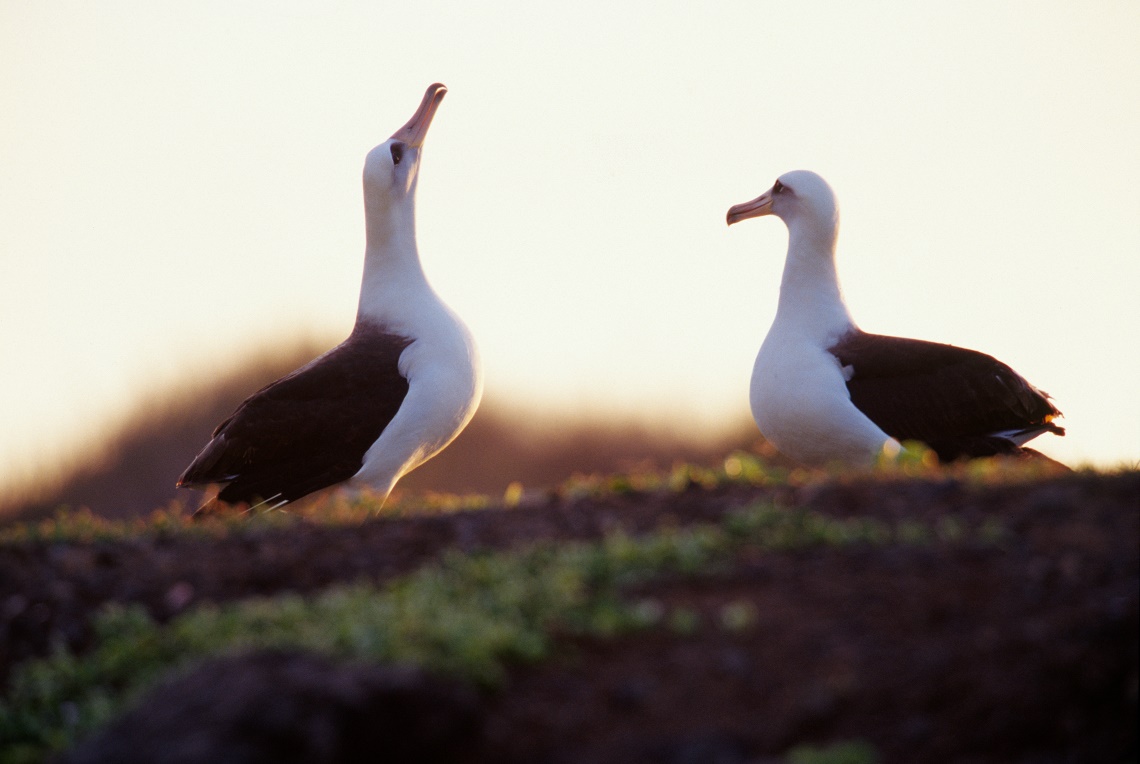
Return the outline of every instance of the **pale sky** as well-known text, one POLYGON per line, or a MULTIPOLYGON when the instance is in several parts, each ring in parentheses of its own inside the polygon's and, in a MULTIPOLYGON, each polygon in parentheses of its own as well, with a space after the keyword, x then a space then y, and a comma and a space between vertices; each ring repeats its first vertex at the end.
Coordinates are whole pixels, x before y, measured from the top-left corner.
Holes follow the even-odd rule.
POLYGON ((1133 2, 776 3, 580 2, 552 7, 544 3, 32 2, 0 1, 0 479, 20 473, 105 430, 137 400, 181 379, 209 379, 258 347, 295 335, 334 339, 347 333, 354 316, 364 250, 360 174, 365 154, 407 121, 433 80, 449 86, 425 145, 418 201, 420 249, 429 279, 478 337, 486 366, 488 395, 558 410, 622 411, 709 428, 747 415, 747 387, 755 354, 774 314, 787 230, 773 217, 725 227, 728 206, 757 196, 787 169, 813 169, 832 182, 842 205, 839 272, 853 316, 865 330, 959 344, 996 355, 1055 397, 1070 434, 1033 443, 1065 463, 1110 466, 1140 461, 1140 310, 1140 4, 1133 2))

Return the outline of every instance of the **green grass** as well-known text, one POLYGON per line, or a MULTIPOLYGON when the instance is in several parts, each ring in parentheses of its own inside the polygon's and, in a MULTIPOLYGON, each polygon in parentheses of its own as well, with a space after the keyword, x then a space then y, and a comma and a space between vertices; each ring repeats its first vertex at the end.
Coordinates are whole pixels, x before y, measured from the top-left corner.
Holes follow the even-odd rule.
POLYGON ((825 747, 805 746, 798 746, 789 751, 785 759, 788 764, 877 764, 879 757, 874 747, 864 741, 845 741, 825 747))
POLYGON ((70 744, 80 735, 103 724, 161 677, 186 669, 205 657, 266 648, 298 648, 345 659, 411 663, 491 688, 502 681, 509 664, 540 661, 550 655, 559 635, 575 634, 608 637, 657 626, 684 636, 706 627, 738 632, 752 628, 759 616, 750 602, 729 602, 709 624, 683 607, 667 613, 658 602, 622 596, 628 586, 660 576, 693 576, 729 565, 740 552, 864 544, 989 543, 1001 535, 994 527, 976 528, 944 518, 936 528, 913 520, 896 525, 869 518, 835 519, 804 509, 782 509, 762 504, 729 515, 720 524, 663 530, 637 539, 617 532, 596 543, 537 543, 515 551, 473 554, 446 553, 435 563, 380 587, 364 584, 337 587, 308 598, 291 595, 196 607, 165 625, 157 625, 139 606, 107 606, 96 619, 96 646, 84 656, 60 650, 50 657, 18 665, 0 709, 0 739, 19 744, 0 760, 15 763, 70 744))
MULTIPOLYGON (((499 499, 483 495, 421 494, 394 497, 384 506, 368 495, 350 498, 334 492, 323 499, 274 511, 255 511, 230 515, 197 517, 184 506, 175 502, 146 516, 122 521, 100 518, 84 508, 61 508, 52 519, 0 526, 0 546, 30 543, 80 543, 178 535, 216 537, 291 526, 300 523, 355 525, 380 515, 391 517, 455 512, 496 506, 519 507, 525 487, 513 482, 499 499)), ((615 475, 574 476, 550 492, 566 501, 595 499, 642 493, 710 490, 729 485, 765 486, 802 485, 827 481, 875 480, 884 481, 916 479, 957 480, 972 486, 1035 481, 1058 474, 1053 466, 1043 462, 991 459, 944 466, 936 464, 931 452, 918 444, 908 444, 899 453, 884 455, 871 471, 784 468, 749 452, 733 452, 714 468, 682 463, 665 472, 646 471, 615 475)))

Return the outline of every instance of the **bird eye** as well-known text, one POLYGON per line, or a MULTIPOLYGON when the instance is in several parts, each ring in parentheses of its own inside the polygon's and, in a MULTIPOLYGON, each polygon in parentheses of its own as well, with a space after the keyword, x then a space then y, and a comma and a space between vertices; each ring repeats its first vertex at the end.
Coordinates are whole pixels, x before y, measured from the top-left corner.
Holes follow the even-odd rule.
POLYGON ((782 192, 785 188, 783 184, 777 179, 773 187, 773 193, 777 194, 782 192))
POLYGON ((403 157, 404 147, 402 143, 393 143, 390 148, 391 156, 394 165, 399 165, 403 157))

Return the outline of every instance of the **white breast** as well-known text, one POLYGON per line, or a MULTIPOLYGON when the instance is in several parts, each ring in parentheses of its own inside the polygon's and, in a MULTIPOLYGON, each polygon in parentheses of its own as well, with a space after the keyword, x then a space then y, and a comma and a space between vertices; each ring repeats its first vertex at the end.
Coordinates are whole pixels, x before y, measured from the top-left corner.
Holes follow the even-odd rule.
POLYGON ((470 421, 480 401, 483 388, 482 366, 473 337, 461 320, 432 293, 431 299, 422 298, 417 310, 392 330, 414 339, 401 355, 398 368, 409 384, 408 392, 398 412, 379 438, 365 454, 364 463, 351 482, 386 494, 401 477, 446 447, 470 421))
POLYGON ((871 462, 890 438, 851 403, 840 364, 830 353, 814 344, 777 332, 774 327, 765 340, 757 356, 751 381, 750 400, 753 416, 762 434, 780 451, 796 461, 816 465, 838 462, 849 464, 866 464, 871 462))

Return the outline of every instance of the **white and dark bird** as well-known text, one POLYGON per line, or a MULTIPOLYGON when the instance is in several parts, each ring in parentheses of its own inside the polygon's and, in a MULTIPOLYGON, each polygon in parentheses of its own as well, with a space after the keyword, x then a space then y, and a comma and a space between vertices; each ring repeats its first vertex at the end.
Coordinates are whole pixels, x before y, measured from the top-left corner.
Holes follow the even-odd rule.
POLYGON ((367 154, 363 174, 366 232, 365 260, 356 321, 349 338, 328 352, 249 397, 214 432, 211 439, 178 480, 179 487, 219 486, 218 501, 278 506, 335 484, 370 490, 383 499, 402 476, 445 448, 471 420, 482 394, 482 373, 474 339, 459 317, 444 304, 426 279, 417 248, 415 224, 415 194, 424 138, 447 88, 433 83, 410 122, 367 154))
POLYGON ((782 218, 788 229, 789 239, 776 316, 757 356, 751 381, 750 398, 752 413, 762 434, 783 454, 804 464, 870 464, 885 446, 907 440, 923 441, 942 460, 1033 452, 1021 446, 1046 431, 1064 436, 1064 430, 1052 422, 1060 413, 1047 396, 999 360, 976 351, 945 344, 865 333, 854 323, 844 301, 837 277, 835 258, 839 219, 837 197, 823 178, 807 170, 782 174, 771 189, 753 200, 729 208, 727 224, 770 214, 782 218))

